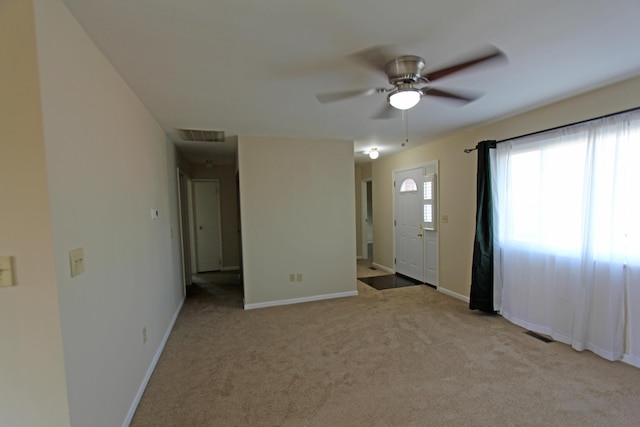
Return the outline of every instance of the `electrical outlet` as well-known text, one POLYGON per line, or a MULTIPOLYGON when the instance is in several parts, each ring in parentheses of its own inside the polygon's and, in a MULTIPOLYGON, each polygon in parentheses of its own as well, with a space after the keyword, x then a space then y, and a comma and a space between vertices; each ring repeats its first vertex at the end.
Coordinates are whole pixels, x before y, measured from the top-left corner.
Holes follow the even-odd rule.
POLYGON ((71 277, 74 277, 84 272, 85 270, 83 249, 79 248, 69 252, 70 265, 71 277))
POLYGON ((296 276, 296 281, 298 282, 302 282, 303 278, 302 273, 297 273, 296 276))
POLYGON ((147 330, 145 326, 142 331, 143 339, 143 343, 146 343, 147 341, 147 330))
POLYGON ((289 277, 290 282, 295 282, 296 277, 295 273, 291 273, 290 272, 289 277))

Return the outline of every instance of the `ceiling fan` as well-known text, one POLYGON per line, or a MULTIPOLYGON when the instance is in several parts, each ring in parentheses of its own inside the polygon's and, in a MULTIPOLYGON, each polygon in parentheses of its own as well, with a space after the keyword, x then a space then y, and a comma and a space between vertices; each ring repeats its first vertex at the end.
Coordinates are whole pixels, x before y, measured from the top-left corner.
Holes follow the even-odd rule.
POLYGON ((346 91, 319 94, 315 95, 321 103, 328 103, 359 96, 366 96, 378 93, 387 93, 387 104, 372 118, 383 119, 394 117, 401 110, 406 110, 415 106, 423 96, 434 96, 464 104, 476 100, 481 95, 439 89, 432 86, 432 82, 457 72, 482 64, 506 60, 506 55, 499 49, 494 46, 489 45, 473 52, 454 64, 431 71, 425 71, 426 62, 422 57, 411 55, 394 56, 387 47, 377 46, 352 54, 351 58, 378 72, 384 73, 392 87, 386 88, 382 87, 350 90, 346 91))

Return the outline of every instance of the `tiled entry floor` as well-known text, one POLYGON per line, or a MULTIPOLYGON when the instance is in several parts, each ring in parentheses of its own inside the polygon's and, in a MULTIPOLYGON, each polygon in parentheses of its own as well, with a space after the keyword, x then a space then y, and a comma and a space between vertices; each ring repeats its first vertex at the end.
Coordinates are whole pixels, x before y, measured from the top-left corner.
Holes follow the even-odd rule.
POLYGON ((413 279, 397 274, 391 274, 385 275, 371 277, 367 277, 357 278, 361 281, 374 288, 378 290, 383 290, 418 285, 422 285, 423 283, 413 279))

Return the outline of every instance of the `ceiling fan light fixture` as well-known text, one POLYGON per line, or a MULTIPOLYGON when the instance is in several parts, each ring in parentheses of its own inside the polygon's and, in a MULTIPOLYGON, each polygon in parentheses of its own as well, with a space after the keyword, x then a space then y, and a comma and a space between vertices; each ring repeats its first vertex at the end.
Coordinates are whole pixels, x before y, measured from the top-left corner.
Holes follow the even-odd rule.
POLYGON ((389 95, 388 98, 389 103, 396 109, 405 110, 409 109, 415 106, 421 99, 422 93, 419 89, 412 88, 410 89, 401 89, 394 92, 389 95))
POLYGON ((377 148, 371 148, 368 154, 370 158, 370 159, 374 160, 378 158, 379 157, 379 153, 377 148))

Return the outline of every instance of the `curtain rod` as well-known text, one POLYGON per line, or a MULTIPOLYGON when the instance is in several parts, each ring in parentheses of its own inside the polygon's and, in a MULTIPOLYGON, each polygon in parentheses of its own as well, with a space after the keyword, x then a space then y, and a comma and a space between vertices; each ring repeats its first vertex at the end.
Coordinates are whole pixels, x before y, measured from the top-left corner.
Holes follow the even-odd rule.
MULTIPOLYGON (((635 107, 629 109, 593 118, 575 122, 546 129, 525 134, 521 135, 498 141, 496 141, 496 144, 508 141, 515 139, 520 138, 531 136, 542 133, 556 130, 597 120, 598 120, 638 110, 640 110, 640 107, 635 107)), ((464 149, 464 153, 470 153, 477 150, 477 145, 476 147, 464 149)))

